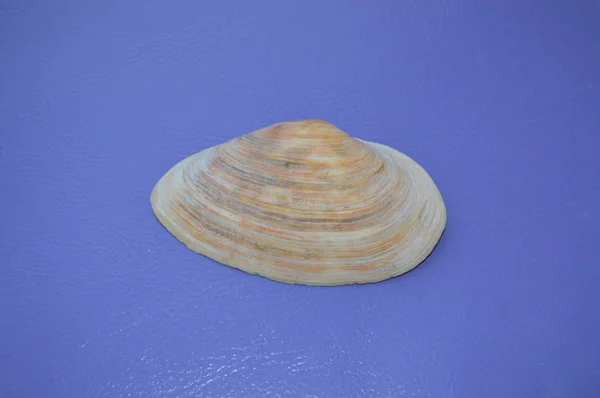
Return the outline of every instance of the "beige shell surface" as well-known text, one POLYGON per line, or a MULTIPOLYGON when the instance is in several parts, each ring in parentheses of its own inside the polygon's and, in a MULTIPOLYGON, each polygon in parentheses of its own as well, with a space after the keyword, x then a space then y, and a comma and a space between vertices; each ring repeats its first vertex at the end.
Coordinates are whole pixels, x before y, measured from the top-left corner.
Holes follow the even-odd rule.
POLYGON ((179 162, 158 181, 151 194, 151 204, 156 217, 173 235, 190 249, 223 264, 280 282, 313 285, 336 285, 377 282, 406 273, 424 261, 438 243, 446 224, 446 209, 438 188, 425 170, 409 157, 387 146, 354 138, 329 123, 318 120, 304 120, 276 124, 239 137, 220 145, 206 149, 179 162))

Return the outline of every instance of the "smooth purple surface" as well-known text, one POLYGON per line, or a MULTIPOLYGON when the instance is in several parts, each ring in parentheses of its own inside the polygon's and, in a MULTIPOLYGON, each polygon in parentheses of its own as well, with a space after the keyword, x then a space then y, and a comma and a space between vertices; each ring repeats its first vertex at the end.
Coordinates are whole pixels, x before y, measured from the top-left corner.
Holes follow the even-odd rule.
POLYGON ((5 1, 0 1, 0 229, 0 397, 457 397, 600 398, 600 211, 600 158, 600 3, 594 0, 516 1, 81 1, 5 1), (226 267, 186 250, 155 220, 149 205, 149 192, 162 173, 189 154, 271 123, 308 117, 325 119, 360 138, 386 143, 410 155, 429 171, 445 197, 449 218, 446 233, 433 255, 413 273, 380 284, 335 288, 315 288, 280 284, 226 267))

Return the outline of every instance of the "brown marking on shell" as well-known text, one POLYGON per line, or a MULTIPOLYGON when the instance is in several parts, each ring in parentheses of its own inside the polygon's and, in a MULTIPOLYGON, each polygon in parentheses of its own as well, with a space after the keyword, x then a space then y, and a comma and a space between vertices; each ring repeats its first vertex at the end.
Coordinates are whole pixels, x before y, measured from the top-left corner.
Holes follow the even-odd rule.
POLYGON ((184 159, 163 176, 153 190, 151 197, 152 208, 160 222, 174 235, 191 249, 235 268, 283 282, 316 285, 332 285, 376 282, 403 274, 420 264, 434 248, 445 227, 446 211, 440 192, 425 170, 405 155, 389 147, 356 139, 322 119, 280 123, 260 129, 184 159))

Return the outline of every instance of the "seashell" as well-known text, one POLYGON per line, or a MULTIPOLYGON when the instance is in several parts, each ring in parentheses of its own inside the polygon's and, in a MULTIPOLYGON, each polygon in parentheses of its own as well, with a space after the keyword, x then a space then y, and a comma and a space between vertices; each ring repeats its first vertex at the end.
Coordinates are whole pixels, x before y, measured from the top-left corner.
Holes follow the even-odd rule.
POLYGON ((180 241, 193 251, 240 270, 285 283, 312 285, 336 285, 379 282, 408 272, 425 260, 439 241, 446 224, 446 209, 440 192, 426 171, 409 157, 387 146, 354 138, 328 122, 317 120, 303 120, 275 124, 252 132, 192 155, 178 163, 159 180, 151 193, 151 205, 158 220, 180 241))

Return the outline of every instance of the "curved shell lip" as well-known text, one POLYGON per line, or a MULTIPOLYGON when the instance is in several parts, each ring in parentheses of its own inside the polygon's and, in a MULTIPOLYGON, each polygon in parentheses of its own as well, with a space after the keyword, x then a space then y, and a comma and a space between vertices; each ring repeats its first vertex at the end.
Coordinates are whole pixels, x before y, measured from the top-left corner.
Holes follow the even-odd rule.
POLYGON ((171 221, 161 210, 157 203, 158 192, 161 188, 161 183, 202 153, 218 146, 207 148, 185 158, 171 168, 155 185, 150 196, 150 200, 153 212, 162 225, 179 241, 184 244, 192 251, 219 263, 252 275, 258 275, 273 281, 291 284, 313 286, 335 286, 377 283, 400 276, 413 270, 423 263, 430 256, 441 240, 446 228, 447 218, 447 213, 443 198, 434 181, 421 165, 405 154, 385 145, 356 138, 355 139, 373 148, 385 149, 395 155, 399 161, 403 161, 409 172, 419 174, 431 195, 426 199, 436 205, 437 215, 437 221, 428 244, 421 248, 420 255, 416 256, 410 263, 391 272, 382 273, 377 276, 366 277, 358 272, 353 277, 349 277, 348 271, 343 279, 333 279, 322 277, 322 271, 305 271, 292 277, 288 277, 270 272, 268 268, 254 267, 235 260, 236 256, 226 251, 221 251, 201 240, 193 237, 182 228, 171 221))

